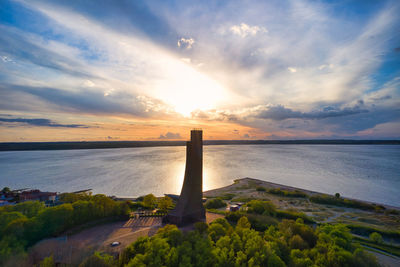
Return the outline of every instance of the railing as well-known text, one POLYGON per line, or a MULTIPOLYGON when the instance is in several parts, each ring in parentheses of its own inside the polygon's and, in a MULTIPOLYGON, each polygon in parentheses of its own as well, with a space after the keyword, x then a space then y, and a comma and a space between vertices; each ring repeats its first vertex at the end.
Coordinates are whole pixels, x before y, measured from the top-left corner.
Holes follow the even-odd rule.
POLYGON ((162 217, 167 215, 167 212, 160 212, 146 211, 142 211, 140 212, 136 212, 134 213, 134 217, 136 217, 136 216, 140 218, 143 217, 162 217))

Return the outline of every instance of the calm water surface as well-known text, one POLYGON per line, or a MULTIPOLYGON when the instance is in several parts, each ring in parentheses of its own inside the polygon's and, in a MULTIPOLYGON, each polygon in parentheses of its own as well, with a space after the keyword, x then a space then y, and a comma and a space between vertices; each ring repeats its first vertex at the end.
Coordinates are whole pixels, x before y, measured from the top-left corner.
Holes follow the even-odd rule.
MULTIPOLYGON (((400 146, 393 145, 228 145, 224 146, 204 146, 204 189, 207 190, 231 184, 235 178, 251 177, 282 184, 333 194, 337 192, 344 196, 377 202, 396 206, 400 206, 400 146)), ((183 179, 185 159, 185 147, 147 147, 141 148, 41 151, 0 152, 0 187, 8 186, 12 188, 37 188, 43 190, 65 192, 91 188, 96 193, 121 196, 137 196, 150 193, 162 196, 165 192, 179 194, 183 179)))

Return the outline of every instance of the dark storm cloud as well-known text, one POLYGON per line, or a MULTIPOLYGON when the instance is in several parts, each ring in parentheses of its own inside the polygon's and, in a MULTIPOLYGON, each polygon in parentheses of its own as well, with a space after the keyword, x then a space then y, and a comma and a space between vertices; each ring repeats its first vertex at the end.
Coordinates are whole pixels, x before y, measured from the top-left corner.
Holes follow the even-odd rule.
POLYGON ((76 128, 89 128, 89 126, 87 126, 79 124, 62 124, 56 123, 48 119, 40 118, 29 119, 27 118, 0 118, 0 124, 1 126, 1 122, 10 123, 18 123, 41 127, 55 127, 76 128))
POLYGON ((263 110, 258 112, 255 117, 263 119, 281 120, 290 119, 324 119, 334 117, 340 117, 352 115, 362 113, 366 113, 369 111, 359 106, 363 105, 352 107, 348 107, 341 109, 336 108, 330 106, 322 108, 321 110, 309 112, 303 112, 297 111, 287 108, 282 105, 275 106, 267 107, 263 110))
POLYGON ((38 99, 57 106, 66 111, 74 111, 92 114, 126 114, 140 116, 144 117, 149 116, 152 112, 146 112, 146 105, 134 95, 127 93, 117 93, 106 96, 104 94, 101 90, 87 90, 76 92, 69 91, 52 88, 13 85, 1 86, 0 87, 2 94, 9 95, 19 95, 19 100, 12 103, 3 102, 2 98, 0 101, 1 106, 9 107, 7 109, 24 109, 20 107, 20 103, 24 103, 23 98, 25 94, 28 99, 30 96, 34 96, 38 99))
POLYGON ((385 123, 399 121, 400 119, 400 108, 381 107, 376 108, 371 108, 368 113, 358 113, 353 116, 337 117, 331 117, 326 119, 319 122, 319 124, 315 124, 315 130, 320 129, 326 127, 328 128, 332 126, 335 128, 335 133, 339 134, 342 133, 356 133, 356 132, 374 128, 376 125, 385 123))

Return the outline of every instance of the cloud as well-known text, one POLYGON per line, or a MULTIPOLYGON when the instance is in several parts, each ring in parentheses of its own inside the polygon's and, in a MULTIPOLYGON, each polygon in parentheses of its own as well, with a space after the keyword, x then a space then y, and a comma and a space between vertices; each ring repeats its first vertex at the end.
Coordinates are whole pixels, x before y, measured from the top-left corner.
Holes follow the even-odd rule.
POLYGON ((243 38, 247 37, 248 36, 254 36, 258 33, 264 33, 268 32, 266 28, 265 27, 255 26, 249 26, 249 25, 245 23, 241 23, 240 25, 235 25, 231 27, 230 28, 230 32, 243 38))
MULTIPOLYGON (((183 1, 174 2, 156 1, 137 2, 87 1, 78 4, 70 1, 21 0, 9 2, 15 11, 13 24, 0 17, 0 104, 2 112, 24 111, 37 114, 89 115, 96 115, 96 119, 112 120, 118 115, 148 118, 157 118, 164 123, 180 118, 182 124, 192 123, 173 112, 174 107, 182 105, 185 111, 194 108, 191 119, 229 123, 232 128, 245 126, 276 135, 282 130, 289 136, 315 134, 327 136, 333 132, 345 136, 388 120, 392 122, 399 119, 399 85, 396 81, 383 88, 383 84, 399 74, 396 66, 400 36, 396 33, 400 25, 399 10, 400 4, 395 1, 383 1, 375 5, 349 5, 343 2, 334 10, 329 3, 310 1, 249 1, 244 9, 242 1, 233 0, 228 2, 190 5, 183 1), (202 97, 214 104, 195 106, 202 97), (218 98, 218 88, 226 89, 227 93, 218 98), (178 46, 185 55, 176 52, 178 46), (347 9, 346 14, 337 10, 347 9), (357 103, 361 98, 363 105, 357 103)), ((105 138, 110 133, 100 135, 105 138)))
MULTIPOLYGON (((16 61, 17 59, 22 62, 28 62, 37 66, 48 68, 74 76, 85 78, 98 78, 97 76, 85 70, 80 62, 70 57, 43 47, 46 45, 44 40, 40 38, 35 38, 31 35, 14 28, 0 25, 0 30, 3 34, 0 34, 0 44, 1 42, 0 51, 6 55, 1 57, 4 62, 16 61), (14 61, 10 59, 14 57, 14 61)), ((69 53, 72 51, 64 51, 69 53)))
POLYGON ((367 113, 368 110, 359 106, 351 107, 346 107, 341 109, 330 106, 325 107, 319 110, 308 112, 293 111, 292 109, 286 108, 282 105, 277 105, 273 106, 266 107, 260 110, 256 116, 256 117, 264 119, 280 120, 291 119, 295 118, 296 119, 324 119, 332 117, 340 117, 352 115, 362 113, 367 113))
POLYGON ((5 96, 0 99, 0 104, 3 108, 11 110, 25 110, 25 102, 33 103, 38 110, 41 107, 52 108, 57 107, 58 111, 83 113, 88 114, 122 114, 140 117, 163 116, 168 116, 168 107, 160 101, 148 97, 135 95, 129 92, 122 92, 124 91, 114 92, 111 90, 105 93, 95 88, 77 91, 70 91, 61 89, 45 87, 39 87, 20 85, 0 85, 0 96, 5 96), (18 102, 10 102, 9 98, 19 98, 18 102))
POLYGON ((181 58, 182 61, 186 63, 190 63, 189 64, 191 63, 191 58, 181 58))
POLYGON ((40 118, 29 119, 27 118, 0 118, 0 122, 11 123, 26 124, 39 127, 51 127, 72 128, 88 128, 90 127, 85 125, 79 124, 62 124, 56 123, 48 119, 40 118))
POLYGON ((161 134, 160 133, 159 139, 182 139, 181 135, 178 133, 167 132, 165 135, 161 134))
POLYGON ((182 37, 179 41, 178 39, 177 46, 179 47, 187 50, 191 49, 193 45, 195 42, 196 41, 192 38, 188 38, 188 39, 182 37))
POLYGON ((13 62, 12 59, 6 56, 1 56, 0 58, 1 58, 3 62, 13 62))

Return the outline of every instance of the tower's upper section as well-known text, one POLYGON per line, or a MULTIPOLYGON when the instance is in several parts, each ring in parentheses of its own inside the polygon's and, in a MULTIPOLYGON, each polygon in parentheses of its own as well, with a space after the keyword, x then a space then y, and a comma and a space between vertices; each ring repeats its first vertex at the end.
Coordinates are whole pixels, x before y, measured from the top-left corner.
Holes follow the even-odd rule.
POLYGON ((202 129, 196 128, 192 130, 191 131, 191 142, 202 142, 202 129))

